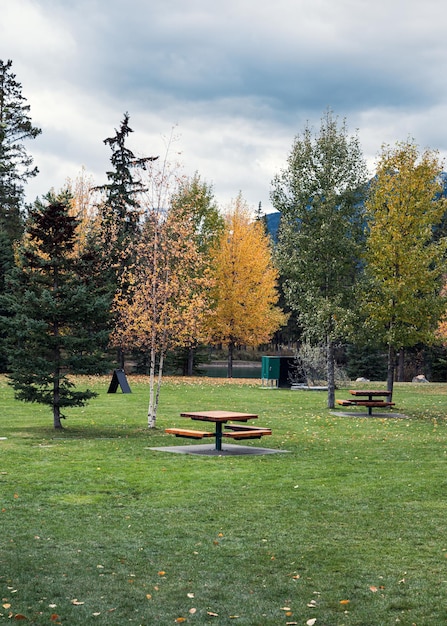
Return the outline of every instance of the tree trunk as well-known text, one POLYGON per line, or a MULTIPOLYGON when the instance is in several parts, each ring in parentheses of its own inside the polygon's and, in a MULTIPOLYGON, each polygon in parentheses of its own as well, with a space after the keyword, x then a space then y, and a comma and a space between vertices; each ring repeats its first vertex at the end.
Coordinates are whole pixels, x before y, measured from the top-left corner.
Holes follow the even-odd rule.
POLYGON ((162 382, 163 371, 164 363, 164 354, 162 351, 159 357, 159 362, 157 382, 157 387, 155 397, 155 401, 153 413, 153 421, 151 425, 153 429, 155 427, 157 411, 158 410, 159 398, 162 382))
POLYGON ((148 418, 148 428, 154 428, 156 419, 155 408, 155 363, 156 359, 155 348, 156 347, 152 346, 150 356, 150 386, 149 395, 148 418))
MULTIPOLYGON (((54 353, 55 368, 53 372, 53 391, 52 395, 53 417, 53 424, 55 429, 62 429, 63 427, 61 423, 62 416, 60 412, 61 399, 60 394, 60 353, 58 348, 55 348, 54 353)), ((59 328, 57 322, 53 326, 53 336, 57 338, 59 335, 59 328)))
POLYGON ((400 348, 399 354, 398 369, 397 378, 398 382, 404 382, 404 369, 405 355, 405 351, 403 347, 400 348))
POLYGON ((117 359, 118 369, 120 369, 124 371, 125 358, 124 351, 123 352, 122 348, 118 348, 117 355, 117 359))
POLYGON ((395 351, 393 346, 389 343, 388 350, 388 359, 387 382, 387 389, 390 393, 389 400, 390 402, 392 399, 393 387, 394 381, 395 359, 395 351))
POLYGON ((190 346, 188 350, 187 371, 187 376, 193 376, 194 368, 194 362, 195 350, 193 346, 190 346))
POLYGON ((327 373, 328 395, 328 400, 327 402, 328 408, 333 409, 335 406, 335 361, 334 346, 332 341, 328 337, 327 344, 327 373))
POLYGON ((60 386, 59 375, 55 374, 53 385, 53 401, 52 399, 53 407, 53 424, 55 429, 62 429, 63 427, 61 423, 61 419, 62 417, 60 411, 60 386))
POLYGON ((61 415, 59 406, 53 406, 53 419, 54 429, 63 429, 63 427, 61 421, 62 416, 61 415))
POLYGON ((227 374, 228 378, 232 378, 233 376, 233 363, 234 343, 230 341, 228 348, 229 349, 228 356, 228 370, 227 374))

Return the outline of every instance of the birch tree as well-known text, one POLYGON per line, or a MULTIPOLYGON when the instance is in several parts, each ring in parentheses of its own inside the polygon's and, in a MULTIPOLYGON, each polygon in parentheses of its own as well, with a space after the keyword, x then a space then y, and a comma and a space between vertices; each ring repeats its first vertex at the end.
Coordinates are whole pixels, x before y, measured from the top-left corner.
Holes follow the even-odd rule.
POLYGON ((134 264, 123 272, 122 286, 115 299, 114 307, 117 314, 117 324, 112 338, 114 343, 129 348, 136 347, 148 352, 150 358, 148 420, 148 428, 155 427, 165 356, 168 350, 181 346, 187 346, 202 333, 202 318, 208 306, 206 292, 209 281, 206 270, 206 257, 199 251, 193 219, 184 219, 184 213, 170 209, 171 196, 168 189, 177 178, 168 163, 163 163, 161 169, 152 173, 153 178, 148 186, 151 191, 146 197, 145 218, 141 234, 134 248, 134 264))

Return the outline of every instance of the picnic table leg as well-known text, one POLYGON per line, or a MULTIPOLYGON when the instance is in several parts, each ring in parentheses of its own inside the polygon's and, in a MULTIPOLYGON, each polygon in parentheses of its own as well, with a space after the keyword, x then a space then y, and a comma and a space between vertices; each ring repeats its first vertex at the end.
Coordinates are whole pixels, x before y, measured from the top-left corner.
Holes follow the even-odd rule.
POLYGON ((216 422, 215 441, 215 449, 219 451, 223 450, 222 449, 222 423, 220 422, 216 422))

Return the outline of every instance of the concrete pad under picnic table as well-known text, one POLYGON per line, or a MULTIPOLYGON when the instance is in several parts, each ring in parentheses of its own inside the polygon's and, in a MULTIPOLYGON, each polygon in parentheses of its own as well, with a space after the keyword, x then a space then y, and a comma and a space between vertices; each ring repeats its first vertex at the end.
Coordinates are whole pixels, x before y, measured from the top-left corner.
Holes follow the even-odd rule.
POLYGON ((216 449, 214 444, 200 444, 198 445, 183 445, 175 446, 153 447, 147 449, 157 451, 184 454, 189 454, 209 456, 230 456, 271 454, 284 453, 289 451, 282 450, 249 446, 225 444, 220 451, 216 449))
POLYGON ((392 418, 409 419, 408 415, 392 412, 387 411, 379 412, 375 412, 371 414, 366 412, 342 411, 331 411, 331 415, 346 417, 354 417, 377 418, 392 418))

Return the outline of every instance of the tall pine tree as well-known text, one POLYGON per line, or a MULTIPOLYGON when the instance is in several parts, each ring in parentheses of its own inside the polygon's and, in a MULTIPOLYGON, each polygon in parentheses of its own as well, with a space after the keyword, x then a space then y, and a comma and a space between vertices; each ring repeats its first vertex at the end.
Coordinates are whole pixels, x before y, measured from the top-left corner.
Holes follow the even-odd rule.
POLYGON ((33 160, 25 148, 24 141, 28 139, 35 139, 42 131, 33 125, 29 114, 30 108, 22 94, 21 84, 16 81, 16 76, 12 72, 12 61, 8 59, 6 63, 0 60, 0 229, 6 232, 10 240, 14 240, 20 237, 23 229, 22 214, 25 193, 24 186, 28 179, 35 176, 38 172, 37 168, 33 166, 33 160))
MULTIPOLYGON (((135 246, 141 230, 141 214, 139 197, 145 189, 137 174, 139 170, 146 170, 149 163, 158 159, 158 157, 136 157, 132 150, 128 148, 126 142, 129 134, 133 132, 129 125, 129 114, 126 112, 119 128, 115 130, 115 135, 105 139, 104 143, 110 147, 112 151, 111 161, 112 167, 107 173, 108 182, 94 189, 104 192, 104 197, 99 210, 101 224, 99 236, 90 237, 88 244, 92 250, 103 249, 102 259, 100 263, 101 279, 104 289, 108 292, 111 303, 127 267, 132 264, 135 246)), ((119 368, 124 369, 124 354, 122 349, 118 346, 117 359, 119 368)))
MULTIPOLYGON (((37 168, 32 166, 32 159, 27 152, 24 143, 28 139, 33 139, 39 135, 41 130, 33 126, 29 114, 30 108, 21 92, 21 87, 12 71, 12 60, 6 62, 0 61, 0 294, 4 293, 5 285, 4 280, 6 272, 13 266, 13 242, 19 239, 23 232, 24 186, 27 180, 37 174, 37 168)), ((3 345, 4 335, 0 333, 0 370, 4 372, 7 365, 6 353, 3 345)), ((0 315, 5 314, 0 305, 0 315)))
POLYGON ((30 211, 23 240, 18 250, 17 265, 7 277, 7 292, 0 300, 7 314, 1 318, 2 327, 7 331, 7 348, 10 361, 10 380, 17 398, 24 401, 41 403, 52 407, 54 428, 61 428, 64 407, 82 406, 96 394, 89 390, 77 391, 69 378, 69 374, 90 374, 104 371, 105 351, 108 340, 106 325, 108 317, 108 299, 97 295, 79 270, 79 261, 74 252, 77 233, 77 219, 70 214, 71 197, 67 192, 56 196, 50 192, 43 201, 37 201, 30 211))
POLYGON ((129 125, 129 114, 126 112, 119 128, 115 130, 115 136, 105 139, 104 143, 112 149, 111 163, 113 168, 106 173, 109 182, 96 188, 105 192, 105 197, 102 209, 103 219, 106 226, 114 225, 113 231, 122 247, 126 246, 126 237, 134 235, 139 228, 140 216, 138 196, 146 188, 133 173, 139 169, 146 169, 148 163, 157 159, 159 157, 136 157, 132 150, 127 147, 126 142, 129 134, 133 132, 129 125))

